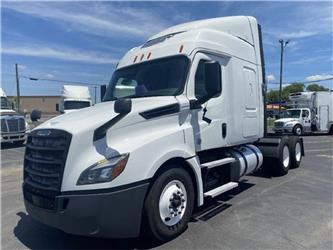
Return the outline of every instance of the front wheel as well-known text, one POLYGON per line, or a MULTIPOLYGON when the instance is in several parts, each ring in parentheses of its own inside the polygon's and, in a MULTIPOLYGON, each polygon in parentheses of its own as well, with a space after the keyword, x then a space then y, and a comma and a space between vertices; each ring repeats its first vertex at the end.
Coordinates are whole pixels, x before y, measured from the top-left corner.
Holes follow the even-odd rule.
POLYGON ((293 132, 294 134, 299 136, 303 134, 303 131, 302 126, 298 125, 295 125, 294 129, 293 127, 293 132))
POLYGON ((161 242, 163 242, 174 238, 183 232, 186 228, 192 214, 194 203, 194 191, 192 180, 188 172, 178 166, 174 166, 177 168, 172 168, 161 174, 153 184, 146 198, 144 209, 144 223, 143 228, 145 229, 145 233, 152 238, 161 242))

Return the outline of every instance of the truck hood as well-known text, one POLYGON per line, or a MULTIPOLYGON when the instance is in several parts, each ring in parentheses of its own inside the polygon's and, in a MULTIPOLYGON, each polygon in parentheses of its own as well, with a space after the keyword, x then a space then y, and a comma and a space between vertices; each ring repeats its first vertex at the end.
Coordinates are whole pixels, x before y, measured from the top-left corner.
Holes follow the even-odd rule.
POLYGON ((1 117, 7 115, 9 115, 14 116, 12 115, 18 116, 22 116, 15 111, 10 109, 0 109, 0 113, 1 117))
POLYGON ((13 110, 0 110, 0 114, 1 118, 9 117, 14 118, 24 118, 24 116, 20 115, 20 114, 13 110))
POLYGON ((286 123, 293 122, 297 122, 300 120, 296 118, 282 118, 275 121, 276 122, 281 122, 286 123))
MULTIPOLYGON (((93 106, 77 110, 78 111, 63 114, 58 116, 43 123, 34 129, 59 129, 64 130, 72 134, 74 134, 89 130, 93 131, 100 126, 109 121, 117 115, 114 111, 114 101, 110 101, 108 102, 100 103, 93 106)), ((171 95, 166 97, 156 97, 134 98, 132 100, 132 109, 130 113, 124 117, 122 121, 120 122, 122 127, 145 121, 143 117, 138 114, 144 111, 171 104, 178 103, 177 99, 171 95)), ((119 127, 119 124, 115 124, 114 128, 119 127)))

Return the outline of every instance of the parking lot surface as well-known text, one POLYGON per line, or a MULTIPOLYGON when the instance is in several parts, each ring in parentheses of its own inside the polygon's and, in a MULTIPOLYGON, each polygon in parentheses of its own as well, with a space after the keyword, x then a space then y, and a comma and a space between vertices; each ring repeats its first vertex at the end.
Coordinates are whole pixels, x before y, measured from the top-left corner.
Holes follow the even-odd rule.
POLYGON ((136 248, 191 249, 333 249, 333 217, 332 213, 333 181, 333 136, 309 136, 304 138, 305 150, 306 155, 301 164, 301 168, 290 170, 288 175, 280 177, 272 177, 262 174, 258 174, 245 177, 239 187, 219 197, 208 205, 196 212, 187 230, 177 238, 162 245, 157 245, 141 238, 114 240, 89 238, 70 235, 44 225, 31 218, 26 212, 24 208, 21 188, 24 147, 17 148, 6 146, 1 150, 2 220, 2 249, 75 249, 82 248, 89 249, 136 248))

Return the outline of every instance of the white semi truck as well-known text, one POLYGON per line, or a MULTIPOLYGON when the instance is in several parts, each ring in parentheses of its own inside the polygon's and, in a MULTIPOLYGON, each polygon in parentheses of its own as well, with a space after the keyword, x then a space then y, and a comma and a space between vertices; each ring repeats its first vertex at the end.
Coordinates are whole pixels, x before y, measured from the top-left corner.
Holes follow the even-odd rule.
POLYGON ((174 238, 185 230, 194 208, 202 206, 206 201, 238 186, 240 178, 257 170, 267 161, 275 174, 285 175, 291 167, 298 167, 304 154, 302 139, 296 136, 267 137, 265 126, 265 84, 264 61, 260 27, 254 17, 238 16, 195 21, 172 27, 152 37, 144 44, 128 51, 118 64, 102 102, 92 107, 51 119, 33 130, 29 136, 25 153, 23 190, 26 209, 32 217, 46 224, 72 234, 117 238, 138 236, 142 231, 155 239, 162 241, 174 238))
POLYGON ((90 107, 92 104, 89 88, 87 86, 65 85, 64 85, 62 89, 62 93, 60 98, 59 109, 60 113, 67 113, 75 111, 83 108, 90 107))
POLYGON ((19 114, 13 109, 13 105, 8 99, 6 94, 2 88, 0 88, 1 107, 0 109, 1 131, 1 135, 0 139, 1 143, 9 143, 22 144, 25 142, 27 133, 29 132, 29 126, 26 121, 24 116, 19 114))
POLYGON ((305 133, 319 132, 333 134, 333 91, 322 91, 320 92, 299 92, 290 94, 289 99, 293 108, 287 110, 282 113, 282 118, 275 121, 274 124, 274 131, 277 133, 293 133, 297 135, 301 135, 305 133))

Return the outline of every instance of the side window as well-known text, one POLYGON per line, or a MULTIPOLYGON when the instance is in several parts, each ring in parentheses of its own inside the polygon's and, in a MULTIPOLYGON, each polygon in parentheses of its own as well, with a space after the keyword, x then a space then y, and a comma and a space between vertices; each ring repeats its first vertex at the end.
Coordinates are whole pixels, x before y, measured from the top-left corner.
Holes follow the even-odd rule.
POLYGON ((301 116, 307 118, 309 115, 309 111, 307 110, 303 110, 303 115, 301 116))
POLYGON ((205 86, 204 77, 204 62, 205 64, 206 60, 200 60, 199 62, 195 76, 195 97, 198 99, 206 95, 207 94, 205 86))

